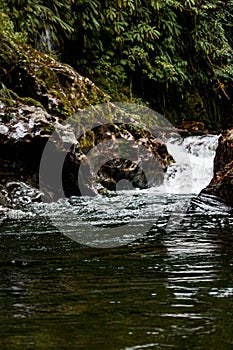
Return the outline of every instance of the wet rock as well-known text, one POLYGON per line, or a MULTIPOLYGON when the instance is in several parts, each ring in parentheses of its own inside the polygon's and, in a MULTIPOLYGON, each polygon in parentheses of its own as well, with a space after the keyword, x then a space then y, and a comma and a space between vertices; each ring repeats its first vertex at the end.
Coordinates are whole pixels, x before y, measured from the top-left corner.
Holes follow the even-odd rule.
MULTIPOLYGON (((48 140, 55 129, 60 130, 65 128, 59 122, 71 116, 80 109, 95 104, 108 101, 108 97, 89 79, 78 74, 71 66, 58 62, 52 57, 36 50, 19 40, 12 40, 7 36, 3 36, 0 51, 0 65, 2 67, 0 99, 0 182, 3 186, 12 181, 20 181, 38 189, 39 179, 39 169, 42 152, 48 140)), ((76 154, 75 159, 71 158, 69 170, 74 178, 82 156, 81 150, 80 155, 76 154)), ((77 187, 74 180, 70 183, 66 182, 71 194, 77 187)), ((67 130, 65 136, 68 144, 74 135, 67 130)), ((56 146, 57 151, 64 152, 60 146, 56 146)), ((77 145, 77 140, 73 137, 72 143, 77 145)), ((4 197, 0 200, 7 205, 4 197)), ((65 171, 64 177, 70 178, 65 171)))
POLYGON ((35 202, 40 202, 41 200, 42 193, 38 190, 22 182, 17 181, 15 182, 8 182, 5 186, 1 185, 0 190, 0 205, 16 209, 17 208, 24 208, 35 202))
POLYGON ((0 135, 6 135, 8 133, 9 129, 7 126, 3 125, 1 125, 0 128, 0 135))
POLYGON ((191 121, 183 121, 180 128, 177 129, 177 130, 182 137, 192 136, 201 135, 207 135, 209 132, 204 123, 203 122, 191 121))
POLYGON ((103 188, 112 191, 116 191, 118 183, 122 180, 129 182, 133 187, 142 189, 161 184, 163 180, 163 174, 167 169, 168 165, 174 161, 170 154, 168 153, 166 145, 160 139, 156 138, 148 131, 143 131, 135 126, 133 131, 129 130, 129 125, 123 124, 110 124, 98 127, 93 130, 92 136, 86 135, 87 139, 79 139, 78 147, 74 147, 73 151, 68 154, 65 161, 64 168, 66 174, 63 183, 68 190, 64 190, 67 196, 84 194, 91 195, 104 192, 103 188), (74 175, 78 173, 80 162, 87 162, 84 173, 79 172, 79 180, 81 184, 82 191, 80 192, 79 184, 77 182, 77 176, 74 175), (92 149, 92 157, 93 163, 89 164, 89 158, 85 156, 92 149), (119 159, 119 146, 122 155, 119 159), (98 171, 96 171, 96 159, 98 159, 97 164, 98 171), (128 149, 130 144, 133 150, 128 149), (120 143, 116 142, 120 140, 120 143))
POLYGON ((0 105, 0 143, 12 142, 16 142, 30 140, 36 137, 49 137, 51 133, 55 128, 58 123, 58 118, 51 115, 41 108, 33 106, 26 105, 20 102, 12 100, 13 106, 8 106, 2 102, 0 105))
POLYGON ((40 107, 26 105, 20 102, 12 100, 13 104, 12 106, 8 106, 4 103, 0 103, 0 164, 1 168, 0 175, 0 183, 4 185, 10 181, 22 181, 34 186, 38 186, 38 172, 41 154, 46 143, 57 123, 58 117, 52 116, 40 107))
MULTIPOLYGON (((137 114, 137 108, 128 114, 128 123, 115 124, 111 121, 112 111, 116 112, 116 119, 121 123, 121 117, 126 115, 128 111, 123 111, 112 104, 106 111, 109 115, 110 123, 93 129, 84 126, 82 135, 75 136, 70 129, 61 123, 76 112, 84 110, 88 107, 109 101, 109 98, 93 82, 77 73, 71 66, 58 62, 54 58, 35 50, 26 44, 10 40, 5 36, 0 51, 0 64, 2 68, 2 87, 0 93, 0 182, 4 188, 1 197, 1 202, 5 205, 24 205, 29 198, 22 193, 27 190, 22 184, 31 188, 39 188, 39 171, 41 158, 44 148, 55 128, 62 142, 53 142, 52 151, 55 158, 59 152, 66 155, 62 171, 63 189, 58 186, 52 163, 48 165, 48 174, 52 173, 46 189, 48 200, 57 200, 63 193, 68 197, 81 194, 80 185, 86 195, 95 195, 99 190, 100 185, 107 189, 115 189, 118 182, 124 179, 132 183, 134 187, 144 188, 160 182, 162 178, 162 173, 173 160, 168 153, 164 143, 148 131, 144 131, 135 121, 133 115, 137 114), (108 148, 105 153, 100 154, 106 158, 105 162, 100 164, 100 169, 98 173, 93 170, 87 156, 88 152, 104 141, 109 140, 114 142, 118 137, 128 141, 135 142, 135 154, 132 160, 127 160, 127 148, 124 157, 119 158, 114 148, 108 148), (86 162, 89 171, 80 176, 80 183, 77 179, 80 164, 86 162), (154 172, 150 155, 158 161, 154 172), (139 150, 144 147, 149 152, 140 154, 139 150), (148 166, 146 170, 141 167, 147 161, 148 166), (67 145, 72 145, 71 149, 67 149, 67 145), (5 190, 7 195, 3 196, 5 190)), ((87 115, 88 121, 93 116, 87 115)))
MULTIPOLYGON (((103 188, 115 191, 120 180, 125 180, 131 183, 133 187, 144 188, 161 183, 163 179, 163 174, 166 170, 168 165, 173 161, 167 150, 166 146, 160 139, 153 136, 150 131, 143 130, 141 126, 121 123, 116 124, 112 123, 96 127, 92 130, 83 131, 83 134, 76 137, 69 126, 61 123, 59 117, 50 114, 40 107, 26 105, 18 101, 14 101, 14 105, 8 106, 3 102, 0 106, 0 157, 0 181, 8 193, 8 183, 17 182, 25 183, 34 188, 39 188, 39 171, 42 154, 45 146, 55 128, 59 143, 55 140, 52 144, 53 157, 65 155, 62 173, 62 189, 57 182, 52 163, 48 165, 47 173, 51 174, 45 188, 46 196, 45 201, 57 200, 62 196, 78 196, 84 194, 90 196, 103 192, 103 188), (87 157, 88 153, 91 149, 98 149, 98 145, 105 144, 105 141, 111 141, 112 147, 101 148, 100 154, 93 154, 104 160, 99 166, 99 171, 95 172, 87 157), (117 138, 127 142, 123 151, 125 157, 119 158, 118 151, 114 145, 118 146, 117 138), (130 159, 126 159, 129 152, 127 143, 133 143, 133 152, 130 159), (86 164, 88 170, 83 174, 79 172, 80 164, 86 164), (156 161, 156 166, 152 163, 156 161)), ((26 204, 28 197, 23 195, 21 190, 14 190, 15 196, 7 194, 2 202, 7 206, 26 204), (22 201, 16 199, 17 195, 22 197, 22 201)))
POLYGON ((102 138, 110 139, 108 138, 111 137, 113 141, 119 137, 123 142, 120 147, 123 151, 122 159, 118 156, 113 147, 109 151, 108 147, 102 154, 105 159, 109 159, 100 168, 97 175, 97 181, 109 190, 116 190, 118 182, 124 179, 132 184, 132 186, 141 189, 153 186, 159 186, 163 180, 163 172, 167 171, 167 166, 174 161, 170 154, 168 153, 167 148, 163 141, 155 137, 148 131, 142 130, 136 126, 132 129, 130 124, 121 124, 115 125, 109 125, 109 128, 105 132, 101 132, 102 138), (133 148, 129 151, 129 143, 133 148), (128 143, 124 144, 124 140, 129 141, 128 143))

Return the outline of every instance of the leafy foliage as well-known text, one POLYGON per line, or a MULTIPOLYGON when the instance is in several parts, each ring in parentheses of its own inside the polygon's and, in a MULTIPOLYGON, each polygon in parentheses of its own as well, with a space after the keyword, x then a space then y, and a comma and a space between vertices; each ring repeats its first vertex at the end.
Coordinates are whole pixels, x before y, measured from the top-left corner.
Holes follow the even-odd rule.
POLYGON ((42 50, 47 50, 46 42, 40 42, 43 37, 49 32, 51 35, 51 40, 57 45, 61 44, 65 36, 73 31, 72 24, 68 23, 72 18, 70 10, 70 0, 63 1, 55 0, 56 1, 46 0, 45 1, 39 0, 0 0, 0 6, 9 17, 14 24, 14 31, 22 33, 28 38, 29 43, 34 44, 40 44, 42 50))
POLYGON ((116 100, 124 100, 131 101, 137 98, 149 101, 151 107, 163 113, 174 122, 179 123, 184 119, 201 120, 211 127, 216 128, 232 123, 233 69, 233 32, 232 28, 233 0, 205 0, 199 1, 189 0, 46 0, 0 0, 2 13, 9 16, 11 22, 9 29, 42 50, 56 49, 62 59, 71 64, 81 73, 89 77, 116 100))
POLYGON ((177 120, 194 118, 206 121, 212 119, 208 124, 216 128, 220 126, 221 112, 230 121, 232 117, 232 103, 231 99, 232 89, 233 58, 232 45, 232 21, 233 1, 213 0, 198 2, 191 0, 132 0, 128 1, 122 0, 95 0, 89 1, 83 0, 75 2, 71 10, 74 15, 74 25, 75 31, 73 35, 72 50, 68 55, 76 58, 76 62, 72 61, 80 72, 90 77, 116 99, 131 99, 134 94, 150 101, 150 105, 168 116, 173 114, 173 119, 177 120), (193 115, 193 108, 189 108, 190 96, 197 96, 203 107, 200 114, 193 115))

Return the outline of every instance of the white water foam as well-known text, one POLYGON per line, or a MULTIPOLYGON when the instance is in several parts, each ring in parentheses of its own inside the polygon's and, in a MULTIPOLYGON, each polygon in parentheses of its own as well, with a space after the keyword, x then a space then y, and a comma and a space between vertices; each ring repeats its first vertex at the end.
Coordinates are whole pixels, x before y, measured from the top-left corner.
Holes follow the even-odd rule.
POLYGON ((213 176, 214 159, 216 150, 218 143, 219 135, 206 135, 202 136, 191 136, 186 138, 182 141, 175 139, 170 139, 167 143, 168 150, 175 160, 175 163, 169 166, 165 178, 163 189, 164 193, 189 194, 197 194, 209 184, 213 176))
MULTIPOLYGON (((200 192, 210 181, 213 175, 213 162, 218 142, 219 136, 213 135, 207 135, 205 136, 194 136, 186 138, 182 141, 175 139, 171 139, 166 143, 170 154, 172 155, 176 162, 172 165, 168 167, 168 170, 164 177, 164 184, 160 187, 154 187, 142 190, 137 189, 123 190, 119 190, 117 197, 104 198, 100 203, 100 197, 92 198, 74 197, 71 209, 67 199, 67 205, 69 210, 61 210, 59 206, 61 202, 48 204, 35 203, 30 207, 33 214, 44 215, 46 212, 51 217, 61 217, 61 212, 68 217, 70 217, 70 210, 76 213, 79 218, 90 219, 93 224, 109 223, 115 225, 119 222, 127 222, 138 215, 139 213, 145 222, 154 222, 157 216, 163 213, 174 213, 166 230, 174 230, 174 225, 177 226, 180 221, 180 215, 185 212, 193 195, 200 192)), ((0 222, 5 218, 12 219, 30 218, 31 212, 28 207, 26 212, 19 210, 2 208, 0 222)), ((63 208, 66 208, 63 202, 63 208)))

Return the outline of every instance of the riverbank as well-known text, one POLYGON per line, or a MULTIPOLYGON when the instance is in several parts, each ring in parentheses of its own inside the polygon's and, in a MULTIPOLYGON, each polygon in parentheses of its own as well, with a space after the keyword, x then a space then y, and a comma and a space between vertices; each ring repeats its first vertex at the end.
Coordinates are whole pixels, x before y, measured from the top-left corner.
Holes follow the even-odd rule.
MULTIPOLYGON (((9 72, 7 79, 2 86, 0 97, 0 146, 1 154, 0 159, 1 171, 0 176, 1 186, 1 199, 2 205, 22 205, 22 201, 17 203, 17 193, 34 192, 28 188, 37 189, 31 200, 40 200, 41 196, 37 191, 39 187, 39 168, 43 150, 52 133, 57 127, 62 128, 62 123, 76 112, 83 111, 89 107, 109 102, 109 97, 87 78, 83 77, 70 66, 59 62, 50 56, 37 51, 25 44, 5 41, 5 45, 10 52, 10 64, 14 66, 13 70, 9 70, 9 62, 6 68, 9 72)), ((81 194, 76 175, 82 160, 89 151, 101 141, 113 141, 116 137, 137 142, 137 150, 143 145, 150 150, 159 163, 159 167, 164 172, 174 160, 168 152, 165 144, 159 135, 155 136, 151 131, 145 131, 142 126, 145 121, 137 120, 132 115, 131 126, 123 122, 120 127, 113 123, 87 132, 83 124, 83 137, 73 140, 73 147, 65 159, 63 174, 64 179, 63 183, 65 195, 69 196, 81 194)), ((225 203, 232 206, 232 149, 231 134, 219 130, 214 133, 223 132, 217 153, 215 163, 214 178, 208 187, 203 193, 213 194, 225 203)), ((145 175, 138 166, 140 156, 134 164, 130 161, 117 160, 104 164, 98 176, 98 185, 101 193, 107 190, 115 190, 117 182, 123 178, 133 183, 134 186, 142 189, 148 186, 145 175)), ((184 121, 175 132, 184 137, 192 135, 206 135, 212 131, 207 129, 203 122, 191 121, 184 121)), ((55 179, 51 178, 48 190, 51 194, 50 201, 59 198, 60 193, 53 185, 55 179)), ((99 192, 96 188, 90 188, 89 194, 99 192)), ((154 177, 162 177, 155 173, 154 177)), ((60 151, 64 152, 61 146, 60 151)))
MULTIPOLYGON (((0 176, 1 184, 1 192, 0 201, 2 206, 19 208, 36 201, 41 201, 42 194, 39 190, 39 169, 43 150, 53 131, 63 127, 59 117, 50 114, 40 107, 27 105, 16 100, 11 99, 11 105, 7 105, 4 98, 0 104, 0 114, 1 118, 0 129, 0 146, 1 154, 0 158, 1 170, 0 176)), ((159 162, 161 169, 165 172, 175 159, 168 153, 166 145, 161 139, 155 137, 149 132, 142 129, 135 124, 133 129, 128 125, 123 123, 120 127, 113 124, 96 129, 92 132, 84 133, 81 139, 73 139, 73 147, 68 153, 63 171, 63 182, 65 195, 68 197, 81 194, 76 175, 81 163, 88 152, 100 142, 109 141, 113 142, 117 136, 125 140, 137 140, 137 147, 145 145, 159 162)), ((232 164, 233 156, 232 139, 233 129, 223 133, 220 138, 214 163, 214 177, 208 186, 202 190, 193 208, 201 208, 198 204, 208 202, 208 195, 212 196, 229 207, 233 207, 232 172, 232 164)), ((103 193, 109 190, 114 191, 119 180, 126 179, 135 187, 143 189, 149 187, 144 173, 136 165, 141 159, 137 158, 135 164, 118 159, 107 163, 101 168, 95 188, 89 188, 88 194, 103 193)), ((193 123, 186 124, 186 129, 176 129, 183 138, 192 135, 206 135, 208 131, 204 127, 203 123, 193 123)), ((55 200, 59 198, 59 192, 53 184, 54 179, 52 178, 46 191, 50 193, 49 200, 55 200)), ((110 160, 114 155, 113 151, 109 153, 110 160)), ((83 179, 83 186, 86 186, 87 179, 83 179)), ((57 151, 64 152, 64 149, 58 147, 57 151)), ((154 174, 154 178, 161 176, 158 171, 158 175, 154 174)))

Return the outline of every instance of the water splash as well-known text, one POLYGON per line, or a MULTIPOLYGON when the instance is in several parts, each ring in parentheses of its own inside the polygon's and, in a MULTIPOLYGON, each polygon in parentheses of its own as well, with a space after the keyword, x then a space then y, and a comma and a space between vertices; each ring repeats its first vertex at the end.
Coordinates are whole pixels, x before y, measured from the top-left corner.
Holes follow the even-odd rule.
MULTIPOLYGON (((72 239, 74 232, 79 234, 79 242, 93 246, 99 246, 100 242, 99 234, 101 230, 102 243, 104 237, 103 232, 107 232, 106 245, 110 241, 108 229, 104 231, 105 228, 112 228, 119 230, 120 234, 117 238, 117 242, 115 244, 115 235, 112 239, 111 244, 123 245, 141 236, 141 232, 145 231, 145 227, 160 226, 167 232, 171 232, 176 231, 184 217, 194 193, 198 193, 208 184, 212 177, 213 173, 213 162, 218 141, 218 136, 214 135, 198 136, 189 137, 183 140, 171 139, 167 142, 168 149, 174 158, 176 162, 168 168, 167 174, 165 174, 163 185, 142 190, 132 188, 117 187, 117 193, 109 193, 109 197, 99 195, 95 197, 74 197, 61 199, 57 202, 49 203, 32 203, 26 208, 20 207, 15 210, 2 211, 0 222, 6 218, 11 219, 23 220, 27 218, 31 219, 30 213, 39 217, 47 216, 60 225, 64 222, 66 223, 65 234, 72 239), (126 224, 133 230, 133 237, 130 237, 126 224), (89 223, 92 227, 91 236, 88 228, 89 223), (140 223, 138 220, 139 216, 141 219, 140 223)), ((218 212, 223 208, 220 206, 218 212)))
POLYGON ((169 167, 165 179, 165 193, 177 193, 190 194, 190 189, 192 194, 197 194, 209 184, 213 176, 213 164, 216 150, 218 143, 219 135, 205 135, 203 136, 191 136, 184 139, 181 143, 175 139, 170 139, 167 143, 168 150, 174 157, 176 162, 169 167), (190 172, 192 175, 192 179, 190 179, 190 172), (191 166, 191 172, 189 171, 191 166), (189 185, 191 180, 191 186, 189 185))

